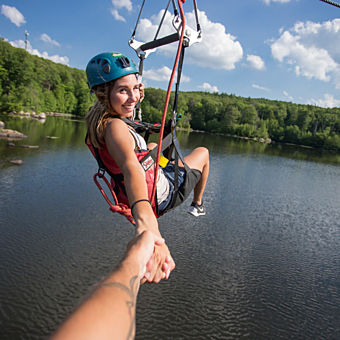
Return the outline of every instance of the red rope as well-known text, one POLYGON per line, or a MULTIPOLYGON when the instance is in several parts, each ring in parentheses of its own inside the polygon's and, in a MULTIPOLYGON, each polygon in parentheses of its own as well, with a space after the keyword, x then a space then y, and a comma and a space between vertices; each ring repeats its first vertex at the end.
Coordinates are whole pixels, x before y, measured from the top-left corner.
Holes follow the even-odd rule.
POLYGON ((124 216, 133 224, 135 224, 135 222, 131 213, 131 209, 125 204, 121 203, 119 203, 116 195, 112 188, 112 187, 110 183, 106 177, 102 174, 98 172, 93 177, 95 183, 99 189, 104 198, 108 204, 110 208, 109 208, 112 212, 116 212, 124 216), (103 180, 110 191, 114 201, 114 204, 110 201, 98 180, 98 177, 103 180))
POLYGON ((185 30, 185 19, 184 12, 182 7, 182 3, 185 3, 186 0, 178 0, 178 4, 179 6, 182 23, 181 34, 179 42, 176 56, 174 65, 172 71, 171 77, 170 78, 168 87, 166 97, 162 118, 160 133, 158 144, 158 149, 156 161, 154 181, 151 198, 151 202, 153 202, 155 198, 156 189, 158 173, 160 155, 163 136, 167 111, 171 94, 171 90, 177 67, 183 43, 184 34, 185 30))

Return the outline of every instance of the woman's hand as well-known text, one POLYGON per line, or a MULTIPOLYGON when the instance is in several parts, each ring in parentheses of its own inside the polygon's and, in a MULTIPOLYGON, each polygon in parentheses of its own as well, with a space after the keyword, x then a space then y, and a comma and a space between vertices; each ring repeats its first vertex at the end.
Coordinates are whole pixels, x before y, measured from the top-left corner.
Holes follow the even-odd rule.
POLYGON ((164 242, 163 244, 155 245, 154 252, 150 259, 146 265, 146 272, 143 279, 141 280, 141 284, 147 281, 157 283, 162 279, 168 279, 172 270, 175 268, 175 263, 171 256, 170 252, 166 244, 164 242))
POLYGON ((144 89, 145 88, 143 83, 141 83, 139 84, 140 98, 140 102, 142 102, 145 96, 144 89))
MULTIPOLYGON (((147 281, 157 283, 163 279, 168 279, 171 272, 175 267, 175 263, 171 255, 167 245, 164 243, 160 245, 156 243, 153 254, 146 266, 146 273, 141 281, 142 284, 147 281)), ((136 231, 137 235, 142 233, 144 230, 148 230, 152 232, 156 237, 161 238, 162 237, 159 231, 157 219, 153 213, 151 207, 149 203, 142 202, 141 204, 137 204, 134 209, 134 216, 136 216, 136 231)))
POLYGON ((154 250, 156 246, 160 246, 164 244, 165 240, 150 231, 146 230, 141 233, 142 234, 137 235, 128 243, 124 259, 121 263, 130 262, 137 262, 139 265, 139 278, 142 279, 145 275, 149 277, 151 269, 150 264, 147 268, 147 265, 150 261, 154 254, 154 250))

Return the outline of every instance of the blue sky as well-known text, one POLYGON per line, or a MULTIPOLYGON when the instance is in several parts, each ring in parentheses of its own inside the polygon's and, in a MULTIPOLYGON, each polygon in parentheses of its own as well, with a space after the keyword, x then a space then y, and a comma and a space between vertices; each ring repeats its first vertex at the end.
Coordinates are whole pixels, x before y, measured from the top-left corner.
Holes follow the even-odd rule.
MULTIPOLYGON (((312 104, 328 107, 340 106, 340 9, 317 0, 197 0, 200 22, 202 29, 202 41, 189 47, 186 52, 181 90, 199 90, 223 93, 232 93, 239 96, 264 98, 312 104)), ((30 0, 7 0, 1 3, 0 35, 17 47, 24 47, 25 31, 29 33, 29 41, 28 48, 30 52, 76 68, 85 69, 88 60, 98 53, 106 51, 118 51, 128 55, 138 62, 138 56, 128 45, 137 17, 142 0, 78 0, 68 1, 30 0)), ((165 89, 175 54, 176 44, 172 44, 150 54, 145 61, 144 83, 148 86, 165 89)), ((162 9, 166 8, 167 0, 146 0, 142 17, 136 39, 145 42, 155 35, 162 9)), ((195 29, 192 0, 187 0, 183 6, 189 26, 195 29)), ((161 34, 172 33, 172 13, 168 13, 161 34)))

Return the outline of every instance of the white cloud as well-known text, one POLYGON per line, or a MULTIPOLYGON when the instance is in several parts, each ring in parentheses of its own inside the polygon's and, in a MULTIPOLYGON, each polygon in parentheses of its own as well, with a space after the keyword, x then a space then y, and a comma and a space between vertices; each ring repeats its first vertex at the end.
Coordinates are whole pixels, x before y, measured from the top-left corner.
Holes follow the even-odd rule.
POLYGON ((269 91, 269 89, 265 87, 261 86, 257 84, 252 84, 252 87, 256 89, 258 89, 264 91, 269 91))
POLYGON ((205 91, 214 93, 219 92, 219 91, 218 87, 210 84, 206 82, 205 82, 201 85, 197 87, 205 91))
POLYGON ((129 12, 132 11, 132 4, 131 0, 112 0, 112 4, 114 7, 119 9, 124 8, 128 10, 129 12))
POLYGON ((329 94, 324 94, 324 98, 322 99, 310 99, 308 102, 308 104, 316 105, 318 106, 327 108, 340 107, 340 99, 335 99, 333 95, 329 94))
MULTIPOLYGON (((157 69, 145 70, 143 73, 143 77, 146 79, 148 79, 156 81, 164 81, 168 82, 170 78, 172 71, 171 69, 165 66, 164 67, 157 69)), ((183 74, 181 76, 181 81, 184 82, 189 82, 190 80, 191 79, 183 74)))
POLYGON ((118 11, 118 9, 125 9, 129 11, 130 13, 132 10, 132 4, 131 0, 112 0, 113 9, 112 7, 111 12, 111 13, 116 20, 119 21, 126 22, 126 20, 118 11))
MULTIPOLYGON (((27 52, 28 52, 33 55, 36 55, 43 58, 48 59, 56 63, 60 63, 63 64, 68 65, 69 61, 69 59, 67 56, 63 56, 55 55, 49 56, 47 52, 45 51, 41 53, 37 49, 33 49, 29 41, 28 40, 27 48, 27 52)), ((11 45, 15 47, 21 48, 25 48, 25 41, 21 40, 16 40, 18 41, 14 41, 10 42, 11 45)))
POLYGON ((111 9, 111 13, 116 20, 119 21, 126 22, 126 19, 122 16, 120 15, 116 9, 111 9))
POLYGON ((18 27, 26 23, 24 16, 22 15, 20 11, 19 11, 14 7, 9 6, 5 5, 2 5, 1 8, 1 13, 6 17, 13 23, 18 27))
POLYGON ((290 2, 292 0, 263 0, 265 4, 270 5, 271 2, 286 3, 290 2))
POLYGON ((264 70, 265 68, 265 64, 261 57, 254 55, 247 55, 247 60, 252 68, 259 70, 264 70))
MULTIPOLYGON (((198 11, 199 19, 203 34, 201 43, 192 45, 186 52, 186 61, 204 67, 208 67, 218 69, 231 70, 235 68, 236 63, 242 59, 243 55, 243 50, 241 45, 234 36, 226 32, 224 24, 211 22, 205 13, 206 12, 198 11)), ((145 42, 153 40, 158 27, 159 23, 164 11, 160 11, 157 15, 153 16, 149 19, 141 19, 138 29, 136 38, 145 42)), ((174 33, 172 22, 172 15, 168 12, 165 17, 163 25, 159 35, 161 37, 174 33)), ((159 51, 164 54, 173 56, 177 48, 177 44, 175 43, 159 48, 159 51)), ((186 14, 187 24, 192 28, 196 28, 196 23, 194 11, 186 14)))
POLYGON ((283 91, 283 94, 288 100, 293 101, 294 98, 292 96, 291 97, 287 91, 283 91))
POLYGON ((338 89, 340 86, 340 19, 336 19, 320 23, 307 22, 305 23, 300 22, 296 24, 289 30, 283 31, 278 39, 271 44, 272 56, 280 62, 293 66, 296 74, 312 79, 312 78, 327 82, 333 81, 338 89))
POLYGON ((59 47, 60 45, 60 43, 54 40, 45 33, 43 33, 42 35, 41 33, 40 39, 45 42, 59 47))

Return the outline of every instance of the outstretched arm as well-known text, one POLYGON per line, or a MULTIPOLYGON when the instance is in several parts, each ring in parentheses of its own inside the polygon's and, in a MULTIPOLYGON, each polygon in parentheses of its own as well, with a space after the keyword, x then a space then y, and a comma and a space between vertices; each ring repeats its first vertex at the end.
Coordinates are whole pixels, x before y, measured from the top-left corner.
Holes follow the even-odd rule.
POLYGON ((164 240, 157 237, 150 231, 145 231, 133 239, 129 244, 124 258, 116 270, 101 283, 97 287, 90 296, 64 323, 52 337, 51 340, 78 340, 96 339, 100 340, 109 339, 133 339, 135 332, 135 323, 136 301, 140 285, 140 280, 144 275, 149 276, 151 268, 146 267, 154 251, 154 247, 164 244, 164 240))
MULTIPOLYGON (((133 209, 133 213, 136 223, 136 229, 137 235, 145 230, 150 230, 157 236, 161 237, 157 220, 153 212, 150 204, 146 200, 148 196, 147 186, 145 178, 145 172, 138 161, 134 151, 135 143, 127 126, 124 122, 118 119, 112 119, 106 127, 105 140, 108 150, 122 171, 128 198, 131 206, 135 201, 143 200, 135 205, 133 209)), ((150 277, 148 281, 153 282, 158 282, 163 278, 167 278, 176 265, 171 256, 167 244, 160 246, 156 246, 153 259, 153 269, 150 277)))

